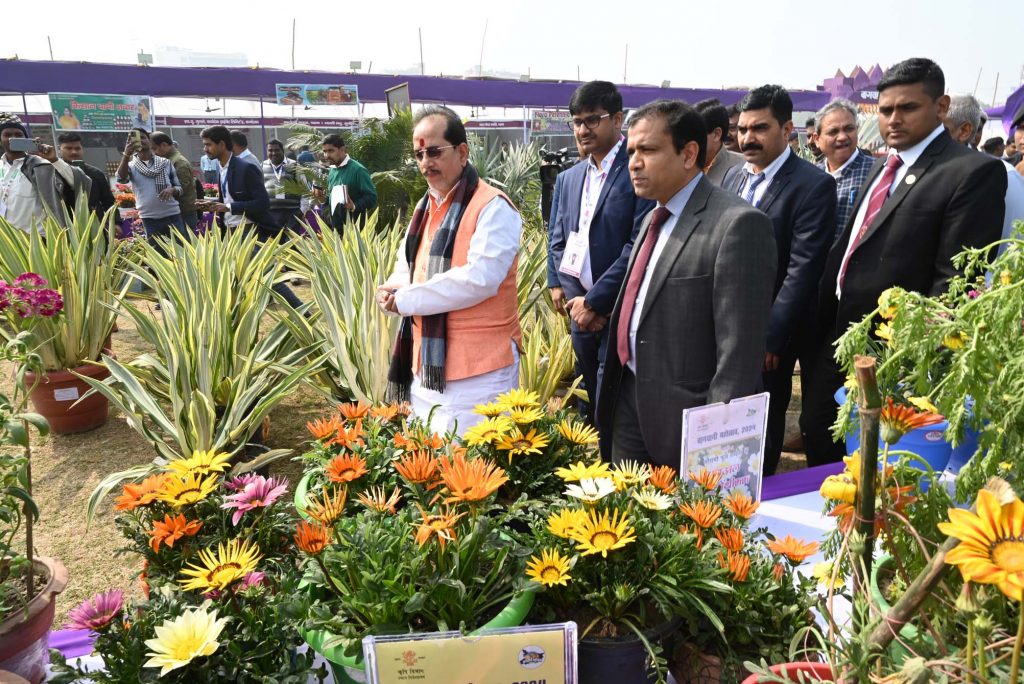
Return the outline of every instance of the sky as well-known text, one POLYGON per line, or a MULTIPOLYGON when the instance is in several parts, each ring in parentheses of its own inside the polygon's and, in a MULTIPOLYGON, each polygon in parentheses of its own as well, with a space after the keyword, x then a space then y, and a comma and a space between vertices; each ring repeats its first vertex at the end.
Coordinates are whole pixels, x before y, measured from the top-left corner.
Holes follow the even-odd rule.
POLYGON ((1021 83, 1024 60, 1020 30, 1020 0, 980 0, 969 4, 938 0, 901 0, 831 3, 738 0, 694 3, 677 0, 561 2, 427 3, 404 0, 349 3, 306 0, 302 3, 215 1, 192 5, 158 3, 122 11, 83 11, 81 1, 49 0, 47 15, 57 19, 50 27, 27 21, 19 31, 7 31, 0 45, 0 58, 49 59, 48 35, 55 60, 135 63, 138 51, 155 52, 160 45, 214 52, 245 52, 251 64, 275 68, 291 68, 291 19, 296 19, 295 67, 299 69, 347 71, 351 60, 361 60, 364 72, 385 73, 419 64, 419 29, 427 74, 465 75, 482 63, 484 70, 530 75, 533 79, 604 80, 701 88, 750 87, 773 81, 790 88, 812 89, 840 68, 847 74, 855 66, 888 65, 911 56, 931 57, 944 69, 950 94, 973 93, 987 105, 1001 104, 1021 83))

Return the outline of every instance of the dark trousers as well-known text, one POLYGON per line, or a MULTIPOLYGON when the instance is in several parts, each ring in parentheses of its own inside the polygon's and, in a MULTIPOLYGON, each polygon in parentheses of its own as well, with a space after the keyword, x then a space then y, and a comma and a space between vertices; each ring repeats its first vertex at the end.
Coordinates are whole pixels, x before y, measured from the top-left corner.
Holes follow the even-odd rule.
POLYGON ((189 235, 181 213, 167 217, 155 218, 143 218, 142 220, 148 241, 162 256, 166 256, 166 252, 160 242, 160 238, 167 239, 171 238, 172 231, 176 231, 181 235, 189 235))
POLYGON ((293 209, 271 209, 269 210, 275 221, 282 229, 290 231, 300 235, 303 231, 300 221, 304 218, 298 207, 293 209))
POLYGON ((831 433, 831 427, 837 417, 838 407, 834 398, 836 391, 843 385, 844 377, 834 359, 834 349, 830 342, 824 341, 815 348, 809 356, 807 372, 802 370, 801 376, 803 403, 800 425, 803 436, 808 465, 812 467, 840 461, 846 454, 845 444, 834 442, 831 433))
POLYGON ((576 373, 583 376, 583 385, 588 394, 589 402, 579 401, 579 410, 589 424, 596 425, 594 412, 597 404, 597 392, 600 385, 603 373, 603 362, 608 343, 608 327, 599 332, 580 331, 574 322, 571 326, 571 336, 576 362, 576 373))
MULTIPOLYGON (((792 395, 792 375, 799 356, 794 349, 781 355, 778 368, 772 371, 764 372, 762 376, 765 391, 770 393, 767 424, 767 434, 763 473, 764 477, 774 474, 780 461, 785 432, 787 411, 792 395)), ((801 361, 801 369, 805 365, 801 361)))
MULTIPOLYGON (((612 433, 611 460, 615 462, 634 460, 643 463, 653 463, 647 448, 640 428, 638 406, 636 397, 637 385, 634 373, 627 368, 623 368, 616 399, 612 433)), ((678 467, 678 463, 670 464, 673 468, 678 467)))
MULTIPOLYGON (((291 307, 298 309, 305 304, 299 299, 287 284, 283 282, 278 282, 272 286, 272 290, 282 296, 291 307)), ((261 243, 271 239, 279 232, 277 229, 266 228, 249 223, 244 224, 247 229, 255 229, 257 234, 257 239, 261 243)))

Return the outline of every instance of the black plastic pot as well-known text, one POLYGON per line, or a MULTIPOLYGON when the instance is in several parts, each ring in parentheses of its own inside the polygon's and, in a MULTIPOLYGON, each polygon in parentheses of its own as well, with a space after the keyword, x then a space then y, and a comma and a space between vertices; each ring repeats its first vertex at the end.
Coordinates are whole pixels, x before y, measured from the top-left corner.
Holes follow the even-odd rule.
MULTIPOLYGON (((632 634, 622 638, 582 638, 578 644, 578 684, 652 684, 658 679, 645 646, 639 638, 632 634)), ((652 645, 661 644, 663 657, 670 658, 681 621, 677 619, 646 631, 644 635, 652 645)))

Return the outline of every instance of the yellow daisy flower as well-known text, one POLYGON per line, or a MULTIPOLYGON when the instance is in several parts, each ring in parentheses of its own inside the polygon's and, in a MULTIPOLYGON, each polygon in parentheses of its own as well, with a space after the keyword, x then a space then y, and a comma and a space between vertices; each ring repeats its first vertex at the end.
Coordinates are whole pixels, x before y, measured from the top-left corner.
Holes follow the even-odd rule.
POLYGON ((497 450, 502 451, 507 451, 510 463, 513 456, 535 454, 542 454, 541 449, 549 444, 548 436, 542 434, 538 434, 536 429, 531 429, 526 435, 517 427, 506 434, 501 436, 497 443, 497 450))
POLYGON ((946 563, 958 566, 965 581, 996 585, 1006 596, 1017 601, 1024 601, 1024 503, 1014 495, 1006 504, 1002 503, 997 495, 985 488, 979 491, 976 507, 977 512, 954 508, 948 510, 949 522, 943 522, 938 525, 940 531, 952 537, 959 539, 961 543, 947 554, 946 563))
POLYGON ((940 412, 938 408, 926 397, 908 397, 907 401, 912 405, 921 411, 939 414, 940 412))
POLYGON ((615 510, 611 519, 607 510, 599 517, 595 511, 591 510, 586 518, 582 519, 579 527, 573 531, 570 538, 578 543, 583 556, 600 553, 603 557, 607 557, 608 552, 623 547, 636 539, 634 530, 630 524, 628 516, 615 510))
POLYGON ((614 464, 612 477, 615 483, 616 488, 621 491, 629 487, 639 485, 644 483, 650 479, 652 473, 650 465, 628 460, 614 464))
POLYGON ((644 487, 643 489, 632 492, 632 498, 636 500, 640 505, 650 510, 666 510, 672 506, 673 502, 672 498, 652 487, 644 487))
POLYGON ((599 461, 590 464, 580 461, 574 464, 571 464, 568 468, 560 467, 555 470, 555 474, 566 482, 574 482, 587 478, 591 479, 601 477, 608 478, 612 477, 610 466, 606 463, 599 461))
POLYGON ((531 555, 527 567, 527 575, 535 581, 547 587, 553 586, 557 584, 565 586, 571 578, 569 574, 570 559, 560 554, 558 550, 550 549, 543 549, 540 558, 531 555))
POLYGON ((488 418, 469 429, 465 432, 463 438, 466 444, 470 446, 479 446, 492 444, 514 427, 513 421, 506 417, 499 416, 488 418))
POLYGON ((502 414, 506 410, 505 406, 496 402, 491 402, 489 403, 476 405, 473 410, 473 413, 487 417, 496 417, 502 414))
POLYGON ((204 476, 214 473, 222 473, 230 467, 231 454, 211 451, 196 451, 189 459, 175 459, 168 463, 167 470, 183 477, 190 473, 204 476))
POLYGON ((212 655, 219 647, 218 638, 229 618, 218 619, 216 610, 208 612, 202 608, 196 608, 185 612, 173 620, 166 620, 155 628, 155 638, 146 640, 145 645, 151 650, 146 654, 150 657, 143 667, 161 667, 160 677, 191 662, 194 658, 212 655))
POLYGON ((507 410, 514 408, 539 408, 539 393, 532 391, 518 388, 501 394, 496 397, 496 402, 501 405, 507 410))
POLYGON ((574 530, 581 524, 582 520, 586 518, 586 512, 579 509, 560 509, 560 510, 548 516, 548 530, 553 534, 561 538, 569 538, 574 530))
POLYGON ((192 472, 182 478, 170 477, 164 483, 157 498, 176 508, 196 503, 205 499, 217 489, 217 475, 211 475, 203 480, 198 473, 192 472))
POLYGON ((520 408, 508 408, 509 418, 515 423, 519 425, 529 425, 544 418, 544 413, 538 408, 532 407, 520 408))
POLYGON ((830 561, 823 561, 814 565, 811 572, 813 577, 818 580, 819 585, 835 590, 840 589, 845 586, 845 579, 841 574, 836 576, 835 581, 832 580, 833 568, 833 563, 830 561))
POLYGON ((573 444, 584 445, 598 444, 599 439, 598 431, 582 422, 565 419, 558 424, 558 430, 562 437, 573 444))
POLYGON ((191 564, 181 572, 186 578, 179 580, 184 590, 192 590, 197 589, 206 592, 214 590, 223 590, 250 572, 254 571, 261 556, 257 545, 247 540, 241 543, 238 539, 232 539, 226 543, 219 543, 215 554, 211 548, 199 551, 199 564, 191 564))

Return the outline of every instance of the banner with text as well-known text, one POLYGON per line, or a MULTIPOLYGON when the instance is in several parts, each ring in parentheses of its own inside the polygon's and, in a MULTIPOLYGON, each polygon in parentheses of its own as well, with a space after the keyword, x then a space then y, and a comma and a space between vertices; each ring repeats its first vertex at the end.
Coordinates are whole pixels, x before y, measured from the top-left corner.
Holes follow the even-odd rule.
POLYGON ((318 106, 359 104, 358 85, 324 84, 276 84, 276 100, 278 104, 289 106, 318 106))
POLYGON ((55 131, 126 131, 136 127, 152 132, 154 123, 152 99, 150 96, 127 95, 110 95, 59 93, 48 93, 55 131))
POLYGON ((720 487, 723 492, 738 490, 760 501, 769 394, 763 393, 736 399, 727 404, 720 403, 683 410, 682 452, 680 473, 685 482, 689 473, 704 468, 721 473, 720 487))

